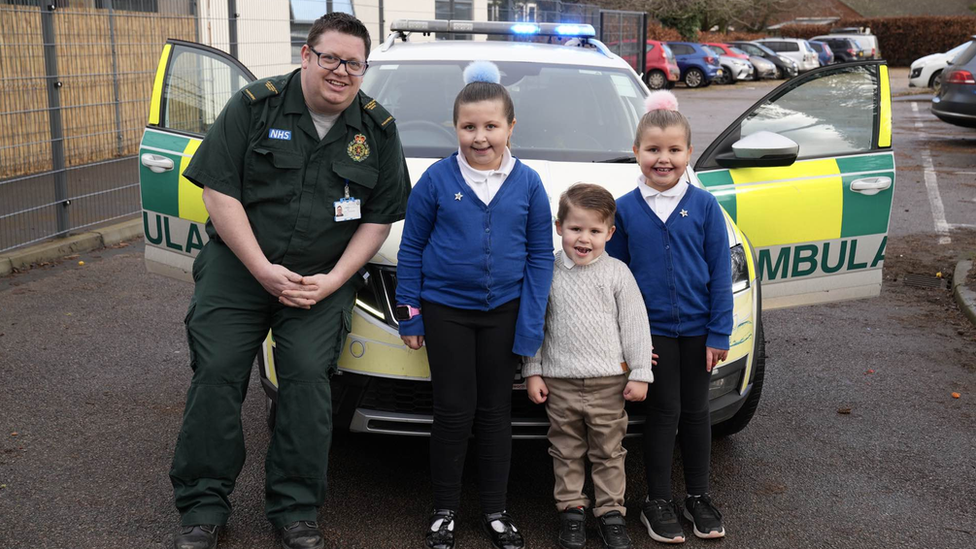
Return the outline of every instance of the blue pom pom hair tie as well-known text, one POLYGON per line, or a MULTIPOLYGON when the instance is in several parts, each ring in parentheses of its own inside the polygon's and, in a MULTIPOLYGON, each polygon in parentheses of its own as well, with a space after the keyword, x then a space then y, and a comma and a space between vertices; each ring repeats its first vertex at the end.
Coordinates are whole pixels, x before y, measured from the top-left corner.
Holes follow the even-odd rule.
POLYGON ((489 61, 473 61, 463 70, 463 80, 465 84, 469 84, 473 82, 477 82, 500 83, 500 72, 497 65, 489 61))

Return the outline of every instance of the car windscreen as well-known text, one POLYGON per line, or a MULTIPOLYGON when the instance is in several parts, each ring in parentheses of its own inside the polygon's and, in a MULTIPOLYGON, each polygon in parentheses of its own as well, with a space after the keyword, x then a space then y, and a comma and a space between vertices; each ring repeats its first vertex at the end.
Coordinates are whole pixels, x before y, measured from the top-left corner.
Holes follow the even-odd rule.
MULTIPOLYGON (((603 161, 632 156, 633 136, 639 119, 644 112, 645 91, 631 72, 624 69, 518 62, 497 62, 501 75, 501 83, 510 91, 515 107, 516 124, 511 141, 512 152, 518 158, 558 161, 603 161)), ((457 150, 458 144, 453 122, 453 102, 463 86, 462 73, 468 61, 418 61, 404 62, 378 61, 372 64, 363 81, 362 90, 386 108, 395 118, 405 155, 409 157, 442 158, 457 150)))
POLYGON ((771 49, 765 45, 764 44, 756 43, 752 43, 761 50, 768 55, 777 56, 777 54, 771 49))

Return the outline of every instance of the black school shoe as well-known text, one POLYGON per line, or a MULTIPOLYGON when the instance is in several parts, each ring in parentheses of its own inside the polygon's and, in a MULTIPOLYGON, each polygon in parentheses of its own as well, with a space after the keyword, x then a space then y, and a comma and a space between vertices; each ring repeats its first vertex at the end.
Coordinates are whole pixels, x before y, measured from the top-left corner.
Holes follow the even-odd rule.
POLYGON ((720 538, 725 536, 725 532, 722 520, 722 515, 712 503, 710 497, 706 494, 698 496, 688 496, 685 501, 683 513, 684 517, 694 524, 694 534, 698 537, 704 539, 720 538))
POLYGON ((563 549, 584 549, 586 544, 585 521, 586 517, 584 509, 581 507, 569 508, 560 513, 560 527, 558 539, 558 546, 563 549))
POLYGON ((643 503, 640 519, 647 529, 649 536, 657 542, 675 544, 685 542, 685 537, 681 526, 675 513, 673 502, 668 500, 660 499, 650 500, 646 498, 643 503))
POLYGON ((632 545, 631 540, 626 530, 626 518, 618 511, 611 511, 599 517, 599 528, 602 540, 607 549, 631 549, 632 545))
POLYGON ((194 525, 192 526, 183 526, 179 527, 173 541, 173 545, 174 549, 212 549, 216 548, 218 541, 220 526, 216 525, 194 525))
POLYGON ((511 518, 506 511, 483 515, 482 521, 482 525, 492 544, 497 549, 522 549, 526 546, 523 537, 514 525, 511 518), (500 532, 491 524, 496 521, 499 522, 502 530, 500 532))
POLYGON ((315 521, 297 521, 286 525, 281 529, 282 541, 282 549, 324 549, 325 546, 324 539, 315 521))
POLYGON ((430 517, 426 537, 426 547, 432 549, 453 549, 455 546, 454 529, 456 513, 452 510, 443 509, 439 509, 434 511, 430 517))

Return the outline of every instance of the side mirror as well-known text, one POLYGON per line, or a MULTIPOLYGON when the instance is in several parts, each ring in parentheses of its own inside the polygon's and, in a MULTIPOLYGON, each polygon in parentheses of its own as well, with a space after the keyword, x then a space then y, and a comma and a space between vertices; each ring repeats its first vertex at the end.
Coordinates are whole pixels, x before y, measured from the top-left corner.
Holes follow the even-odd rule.
POLYGON ((715 159, 720 166, 731 169, 737 168, 760 167, 780 167, 792 165, 796 160, 798 154, 799 146, 795 141, 781 135, 767 131, 760 131, 739 140, 732 145, 732 153, 725 153, 717 155, 715 159))

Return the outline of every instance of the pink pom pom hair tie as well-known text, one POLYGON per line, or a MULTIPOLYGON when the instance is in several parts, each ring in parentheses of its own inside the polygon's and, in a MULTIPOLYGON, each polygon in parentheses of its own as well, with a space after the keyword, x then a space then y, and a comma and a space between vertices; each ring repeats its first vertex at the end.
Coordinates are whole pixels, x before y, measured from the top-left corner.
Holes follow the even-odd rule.
POLYGON ((661 90, 659 91, 651 92, 645 102, 646 110, 649 112, 653 110, 663 110, 678 111, 678 100, 671 91, 661 90))

